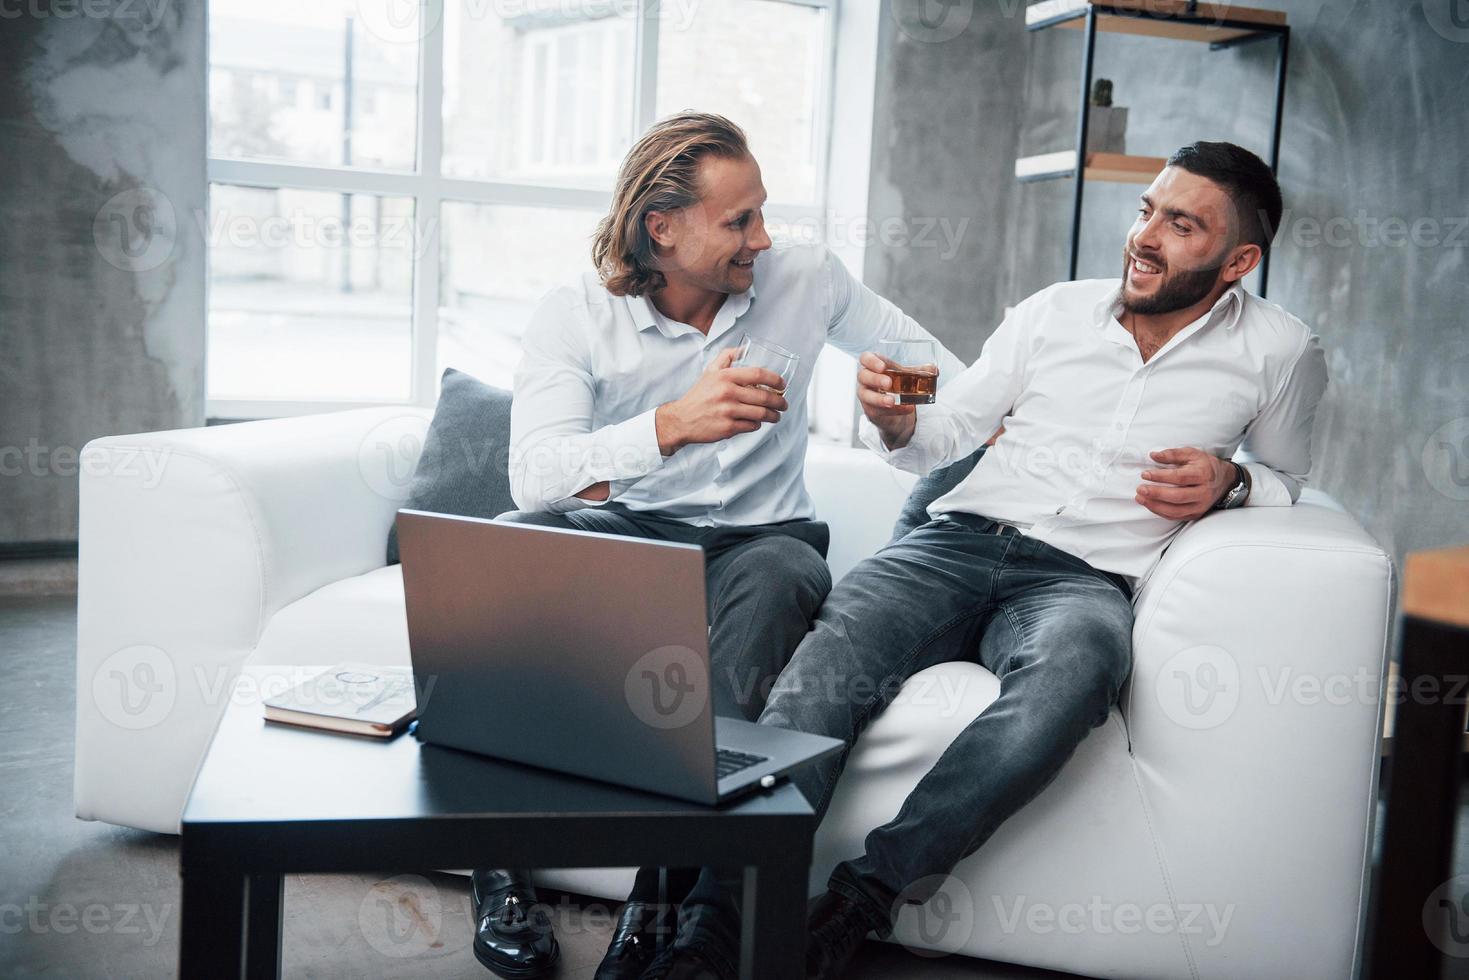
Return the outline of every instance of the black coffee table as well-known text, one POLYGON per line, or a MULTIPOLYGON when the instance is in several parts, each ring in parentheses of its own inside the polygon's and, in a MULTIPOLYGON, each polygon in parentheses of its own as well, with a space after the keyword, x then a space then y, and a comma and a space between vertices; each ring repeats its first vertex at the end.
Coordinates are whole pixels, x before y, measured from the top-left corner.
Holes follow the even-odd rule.
POLYGON ((745 870, 742 977, 772 980, 801 977, 814 814, 800 792, 787 782, 724 808, 708 807, 428 745, 406 734, 388 742, 266 724, 257 700, 232 702, 204 760, 182 819, 180 976, 185 980, 279 976, 284 873, 396 872, 476 867, 744 866, 745 870))

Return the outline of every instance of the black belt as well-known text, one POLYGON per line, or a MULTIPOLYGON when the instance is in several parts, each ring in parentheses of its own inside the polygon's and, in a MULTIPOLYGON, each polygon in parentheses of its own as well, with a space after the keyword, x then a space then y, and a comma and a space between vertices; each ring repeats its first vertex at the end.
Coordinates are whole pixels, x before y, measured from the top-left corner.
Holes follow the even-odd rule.
POLYGON ((1024 534, 1023 530, 1015 525, 995 520, 984 516, 965 513, 947 513, 939 516, 945 519, 982 533, 991 533, 1001 535, 1020 536, 1024 534))

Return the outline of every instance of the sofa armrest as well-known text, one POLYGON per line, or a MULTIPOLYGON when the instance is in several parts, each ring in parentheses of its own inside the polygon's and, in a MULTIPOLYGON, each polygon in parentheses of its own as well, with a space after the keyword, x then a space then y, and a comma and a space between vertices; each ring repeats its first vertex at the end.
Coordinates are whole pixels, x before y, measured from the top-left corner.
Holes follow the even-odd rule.
MULTIPOLYGON (((1375 808, 1388 636, 1393 615, 1393 571, 1390 559, 1353 518, 1322 493, 1308 490, 1293 508, 1246 508, 1210 515, 1181 532, 1135 599, 1134 666, 1123 700, 1137 780, 1160 862, 1175 902, 1208 902, 1216 895, 1259 894, 1246 880, 1262 866, 1280 868, 1270 907, 1234 908, 1232 929, 1287 949, 1301 933, 1313 936, 1313 948, 1340 950, 1340 964, 1322 964, 1322 975, 1349 975, 1365 912, 1367 857, 1375 808), (1323 820, 1322 803, 1334 808, 1323 820)), ((1183 937, 1200 976, 1229 976, 1228 943, 1210 947, 1183 937)))
POLYGON ((80 488, 75 805, 79 817, 174 833, 185 798, 241 665, 274 612, 323 585, 384 564, 387 530, 408 486, 431 412, 394 406, 188 430, 100 438, 82 451, 80 488))

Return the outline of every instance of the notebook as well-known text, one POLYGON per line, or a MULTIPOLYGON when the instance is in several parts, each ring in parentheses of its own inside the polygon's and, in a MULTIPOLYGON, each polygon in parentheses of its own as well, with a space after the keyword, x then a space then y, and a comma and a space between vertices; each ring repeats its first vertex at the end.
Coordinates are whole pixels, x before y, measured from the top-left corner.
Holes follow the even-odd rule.
POLYGON ((342 664, 330 668, 279 696, 265 701, 265 719, 274 722, 374 737, 390 737, 403 729, 414 718, 417 708, 411 668, 342 664))

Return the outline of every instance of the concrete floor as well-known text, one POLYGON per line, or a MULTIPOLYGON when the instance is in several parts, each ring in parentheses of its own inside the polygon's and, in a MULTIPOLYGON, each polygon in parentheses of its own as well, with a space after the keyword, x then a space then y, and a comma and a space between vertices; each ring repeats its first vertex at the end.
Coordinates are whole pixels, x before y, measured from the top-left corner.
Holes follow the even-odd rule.
MULTIPOLYGON (((149 978, 172 976, 176 971, 178 882, 176 838, 75 820, 72 805, 75 599, 70 596, 0 598, 0 768, 4 785, 0 806, 0 977, 149 978)), ((466 880, 452 875, 405 875, 383 879, 371 876, 290 876, 285 883, 284 974, 289 977, 489 978, 468 949, 472 918, 466 880), (439 920, 436 943, 395 943, 374 926, 373 910, 401 898, 416 904, 430 922, 439 920)), ((1064 975, 959 957, 921 958, 888 944, 868 943, 852 980, 1041 980, 1064 975)), ((557 980, 589 980, 605 948, 615 907, 574 896, 542 893, 552 907, 564 953, 557 980)), ((1456 873, 1469 871, 1469 821, 1461 816, 1456 873)), ((1456 960, 1447 975, 1469 977, 1469 962, 1456 960)))

